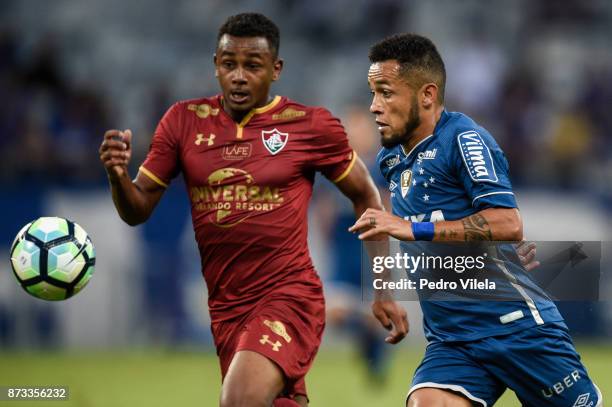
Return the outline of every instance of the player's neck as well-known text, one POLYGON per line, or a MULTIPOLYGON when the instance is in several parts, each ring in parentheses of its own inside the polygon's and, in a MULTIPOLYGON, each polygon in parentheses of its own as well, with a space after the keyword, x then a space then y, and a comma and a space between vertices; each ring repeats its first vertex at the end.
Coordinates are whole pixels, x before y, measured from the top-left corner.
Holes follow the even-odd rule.
POLYGON ((237 123, 240 123, 243 119, 249 112, 250 111, 240 111, 234 110, 229 107, 227 103, 222 103, 222 105, 223 109, 231 119, 237 123))
POLYGON ((257 109, 266 106, 274 100, 273 96, 268 96, 266 100, 255 105, 249 110, 239 110, 241 111, 231 109, 228 104, 221 98, 221 104, 223 109, 231 119, 237 123, 241 123, 243 119, 257 109))
POLYGON ((431 113, 426 115, 422 119, 420 124, 412 133, 411 137, 407 142, 403 144, 403 149, 405 152, 409 152, 419 143, 424 139, 433 134, 435 128, 439 120, 444 109, 444 106, 440 105, 433 109, 431 113))

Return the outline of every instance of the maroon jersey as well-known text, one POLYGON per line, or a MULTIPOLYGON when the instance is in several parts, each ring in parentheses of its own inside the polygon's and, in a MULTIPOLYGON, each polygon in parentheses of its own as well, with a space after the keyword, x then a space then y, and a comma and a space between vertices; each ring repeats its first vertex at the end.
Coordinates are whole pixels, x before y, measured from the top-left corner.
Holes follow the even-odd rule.
POLYGON ((208 285, 210 314, 213 321, 227 320, 248 312, 255 302, 275 290, 290 292, 292 285, 313 285, 320 288, 320 282, 314 271, 307 247, 307 208, 317 170, 336 183, 347 176, 357 157, 350 147, 342 124, 324 108, 304 106, 279 95, 266 106, 253 110, 238 124, 221 107, 220 95, 214 97, 178 102, 171 107, 161 120, 154 135, 148 156, 139 170, 164 187, 182 171, 191 201, 193 225, 201 257, 203 275, 208 285))

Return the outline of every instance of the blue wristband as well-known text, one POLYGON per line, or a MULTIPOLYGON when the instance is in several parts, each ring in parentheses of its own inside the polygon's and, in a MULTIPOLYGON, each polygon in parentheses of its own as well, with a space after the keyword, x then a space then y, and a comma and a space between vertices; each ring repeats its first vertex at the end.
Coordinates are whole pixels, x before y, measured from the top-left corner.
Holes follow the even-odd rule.
POLYGON ((434 222, 412 222, 412 230, 415 240, 433 241, 434 236, 434 222))

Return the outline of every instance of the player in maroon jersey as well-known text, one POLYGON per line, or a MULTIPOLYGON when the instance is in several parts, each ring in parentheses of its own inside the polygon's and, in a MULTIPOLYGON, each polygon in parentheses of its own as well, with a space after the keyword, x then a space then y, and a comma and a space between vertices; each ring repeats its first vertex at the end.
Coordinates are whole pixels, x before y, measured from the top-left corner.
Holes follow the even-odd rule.
MULTIPOLYGON (((353 202, 357 217, 368 207, 382 208, 380 197, 364 165, 350 147, 341 123, 325 109, 305 106, 281 96, 270 97, 270 84, 279 78, 284 62, 278 58, 279 35, 277 26, 263 15, 248 13, 230 17, 220 29, 214 63, 222 93, 215 96, 175 103, 162 118, 155 132, 147 158, 132 182, 126 169, 131 155, 131 131, 109 130, 105 135, 100 150, 100 158, 108 173, 115 205, 122 219, 132 226, 146 221, 172 179, 182 172, 190 196, 193 224, 202 262, 202 271, 208 287, 212 329, 222 372, 221 406, 288 406, 307 405, 304 377, 311 365, 320 344, 325 318, 322 285, 312 265, 307 246, 307 210, 316 171, 323 173, 353 202)), ((379 299, 372 306, 384 327, 391 330, 388 341, 395 344, 409 331, 405 311, 391 300, 379 299)))

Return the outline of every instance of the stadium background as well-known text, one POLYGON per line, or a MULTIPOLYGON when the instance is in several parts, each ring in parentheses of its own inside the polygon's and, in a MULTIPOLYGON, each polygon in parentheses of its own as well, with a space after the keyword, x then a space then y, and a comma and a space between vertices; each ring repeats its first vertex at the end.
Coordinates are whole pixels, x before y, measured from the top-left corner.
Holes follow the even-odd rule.
MULTIPOLYGON (((600 0, 482 2, 370 0, 287 1, 95 0, 69 1, 3 0, 0 4, 0 262, 0 385, 70 385, 72 406, 216 405, 220 380, 208 325, 205 286, 202 280, 182 182, 175 181, 148 224, 131 229, 116 216, 96 150, 106 128, 134 129, 133 175, 146 152, 152 129, 172 101, 217 93, 212 63, 217 28, 230 13, 261 10, 279 24, 285 69, 273 91, 308 104, 323 105, 342 118, 356 150, 371 165, 378 148, 378 136, 368 112, 370 97, 366 82, 368 46, 393 32, 412 31, 432 37, 445 59, 448 74, 447 109, 467 112, 491 131, 508 156, 528 239, 540 240, 611 240, 612 188, 612 52, 612 2, 600 0), (45 303, 28 296, 16 285, 10 269, 8 247, 20 226, 41 215, 65 216, 81 223, 91 235, 99 255, 95 277, 83 293, 64 303, 45 303)), ((325 281, 331 321, 317 362, 308 378, 313 406, 400 405, 424 346, 417 303, 407 303, 411 325, 410 337, 387 354, 388 375, 368 377, 369 366, 355 356, 363 337, 347 311, 358 309, 353 281, 360 267, 349 254, 358 244, 343 230, 352 217, 348 203, 324 180, 318 179, 309 221, 312 257, 325 281)), ((612 397, 612 315, 609 302, 560 304, 591 372, 607 397, 612 397)), ((500 405, 519 405, 508 393, 500 405)))

